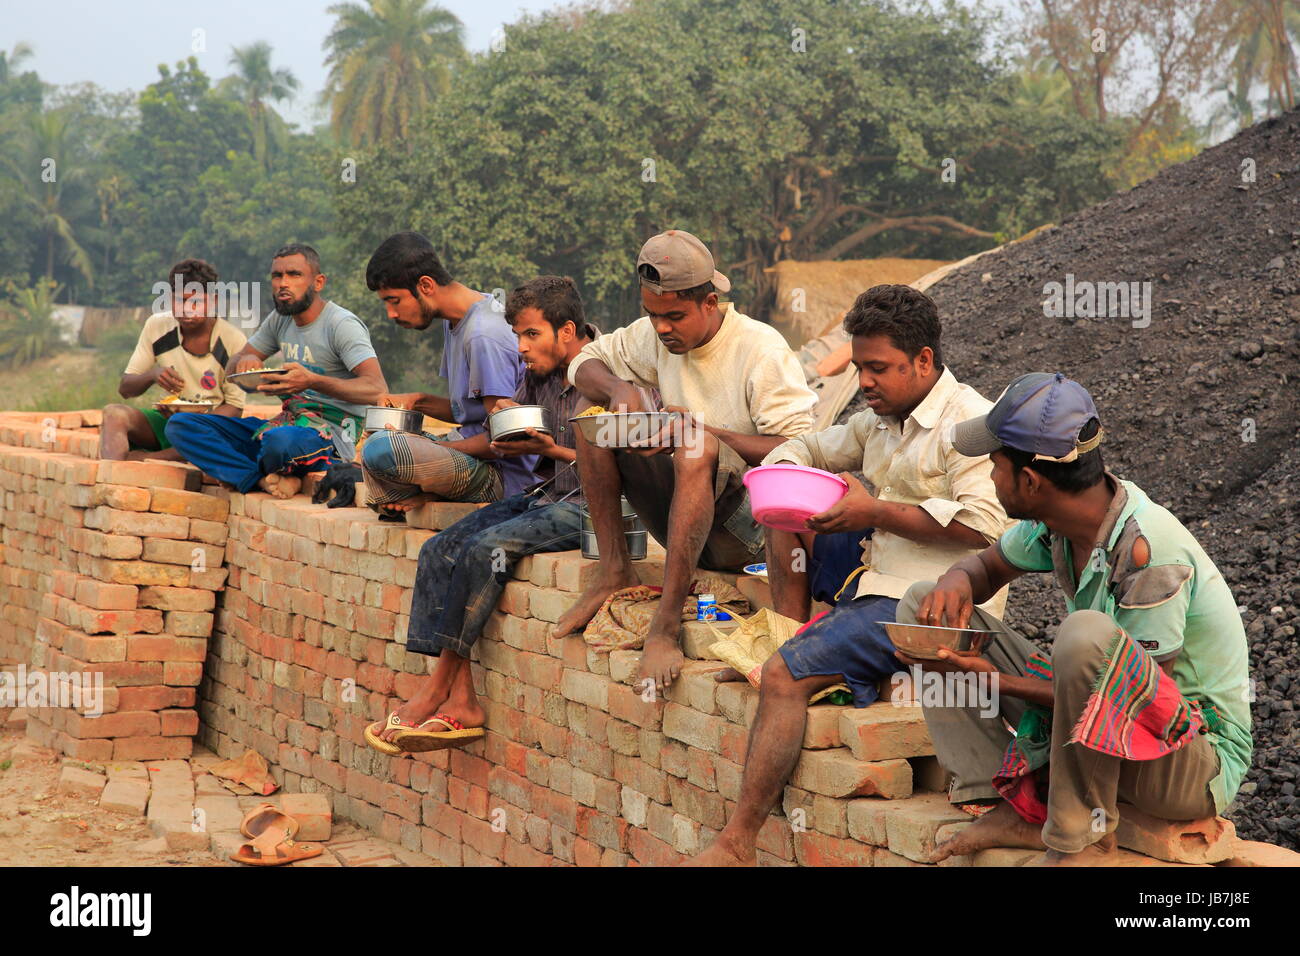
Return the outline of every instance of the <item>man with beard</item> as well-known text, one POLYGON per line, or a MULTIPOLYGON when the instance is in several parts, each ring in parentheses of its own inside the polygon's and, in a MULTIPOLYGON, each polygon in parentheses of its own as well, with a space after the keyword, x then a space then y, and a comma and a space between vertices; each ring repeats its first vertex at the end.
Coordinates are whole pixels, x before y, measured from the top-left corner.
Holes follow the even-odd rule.
POLYGON ((278 250, 272 259, 271 276, 275 313, 267 317, 244 348, 229 360, 229 373, 260 369, 269 356, 283 352, 285 372, 257 390, 283 399, 281 413, 266 422, 256 418, 220 418, 209 415, 180 413, 173 416, 165 429, 168 439, 191 462, 243 493, 259 487, 281 498, 291 497, 301 486, 301 475, 353 457, 366 406, 377 401, 388 390, 366 327, 356 315, 319 295, 326 281, 315 249, 303 244, 289 244, 278 250))
MULTIPOLYGON (((227 379, 225 366, 230 356, 244 347, 247 338, 238 329, 216 314, 216 268, 201 259, 185 259, 173 266, 168 275, 168 289, 159 302, 171 302, 171 307, 147 319, 119 384, 119 393, 125 398, 136 398, 155 384, 173 396, 216 403, 210 414, 239 417, 245 402, 243 391, 227 379)), ((167 410, 140 409, 124 404, 111 404, 104 408, 99 457, 112 460, 147 458, 182 461, 182 456, 166 438, 167 410)))
POLYGON ((437 319, 445 322, 440 374, 448 387, 448 397, 416 392, 385 396, 385 403, 457 424, 457 428, 441 437, 384 430, 368 436, 361 452, 369 502, 384 517, 403 519, 405 512, 427 501, 489 502, 517 494, 534 481, 535 454, 505 457, 476 439, 486 431, 486 418, 518 389, 524 372, 511 330, 502 317, 497 299, 454 280, 425 236, 410 231, 392 235, 378 246, 367 266, 366 282, 385 305, 389 318, 404 329, 425 330, 437 319))
POLYGON ((538 456, 537 476, 544 481, 534 492, 509 496, 472 513, 424 542, 420 553, 406 645, 408 651, 439 657, 437 666, 413 697, 382 722, 371 725, 364 734, 370 745, 388 755, 460 745, 483 735, 484 712, 472 688, 469 655, 520 558, 533 553, 572 550, 580 546, 582 492, 576 467, 573 426, 568 422, 589 404, 566 377, 569 362, 599 333, 585 321, 581 298, 571 278, 543 275, 514 290, 507 300, 505 317, 518 339, 517 349, 528 371, 523 383, 506 404, 541 405, 550 411, 553 435, 528 430, 529 438, 492 444, 482 432, 463 443, 470 453, 483 455, 491 450, 510 457, 538 456))

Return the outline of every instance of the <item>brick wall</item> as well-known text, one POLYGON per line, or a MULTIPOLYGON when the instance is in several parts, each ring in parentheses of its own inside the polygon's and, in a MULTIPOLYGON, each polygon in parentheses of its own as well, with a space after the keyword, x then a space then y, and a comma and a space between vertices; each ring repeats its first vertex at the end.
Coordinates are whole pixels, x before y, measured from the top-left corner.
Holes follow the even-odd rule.
MULTIPOLYGON (((380 523, 366 508, 327 510, 302 496, 286 501, 219 490, 186 465, 95 462, 94 413, 55 416, 0 414, 0 605, 0 664, 105 673, 106 714, 94 719, 65 708, 29 709, 28 736, 82 760, 186 757, 196 737, 222 757, 261 752, 285 792, 322 792, 331 798, 335 814, 449 865, 669 864, 706 846, 734 810, 758 692, 744 683, 715 683, 707 630, 691 621, 681 632, 689 664, 664 701, 647 702, 631 687, 637 653, 595 654, 580 638, 552 639, 551 627, 596 568, 574 551, 523 560, 478 645, 472 678, 488 713, 486 738, 462 749, 392 760, 365 746, 362 730, 413 693, 433 661, 403 648, 419 547, 474 505, 425 505, 407 525, 380 523)), ((820 704, 810 708, 803 754, 779 809, 761 832, 759 860, 766 865, 920 865, 939 837, 970 820, 951 808, 919 707, 910 702, 857 709, 820 704)), ((1017 865, 1034 854, 1028 850, 990 849, 943 865, 1017 865)), ((636 565, 644 583, 660 584, 663 553, 652 544, 651 558, 636 565)), ((765 584, 743 576, 735 584, 757 605, 766 604, 765 584)))
POLYGON ((98 435, 82 426, 97 424, 97 417, 75 413, 54 416, 0 416, 0 484, 4 495, 0 550, 1 605, 0 659, 48 675, 102 675, 102 701, 85 700, 80 707, 28 707, 28 736, 68 756, 84 760, 139 760, 189 757, 198 728, 196 697, 214 617, 216 594, 223 585, 228 502, 200 492, 201 474, 191 466, 149 462, 100 462, 94 459, 98 435))
MULTIPOLYGON (((738 795, 748 726, 756 710, 758 692, 744 684, 716 684, 705 629, 691 622, 682 629, 690 664, 665 701, 647 704, 631 686, 637 653, 596 654, 579 638, 553 640, 549 630, 596 567, 575 552, 534 556, 521 563, 477 648, 474 681, 488 713, 486 738, 468 748, 395 760, 366 747, 361 731, 413 692, 432 661, 403 649, 418 549, 434 531, 378 522, 365 509, 329 510, 300 497, 284 503, 260 494, 230 496, 229 573, 200 696, 201 740, 222 756, 236 756, 251 746, 267 758, 285 789, 327 792, 338 814, 447 864, 667 863, 700 849, 724 824, 738 795)), ((907 863, 906 851, 918 858, 939 825, 961 821, 938 795, 906 801, 917 790, 943 783, 919 709, 882 703, 863 710, 823 705, 811 707, 806 752, 783 803, 792 817, 775 816, 763 834, 762 859, 768 864, 907 863), (905 804, 926 817, 891 850, 883 808, 905 804)), ((442 528, 473 506, 436 505, 423 508, 417 523, 442 528)), ((638 565, 643 581, 660 584, 663 551, 638 565)), ((764 597, 751 579, 738 582, 758 602, 764 597)))

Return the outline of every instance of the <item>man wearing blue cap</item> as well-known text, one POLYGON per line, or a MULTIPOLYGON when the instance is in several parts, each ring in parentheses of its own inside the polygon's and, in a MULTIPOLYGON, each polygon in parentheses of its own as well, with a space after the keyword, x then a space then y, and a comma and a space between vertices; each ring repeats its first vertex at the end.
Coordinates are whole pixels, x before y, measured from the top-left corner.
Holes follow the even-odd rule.
POLYGON ((987 414, 955 426, 953 444, 965 456, 991 455, 997 497, 1017 523, 990 548, 955 563, 937 582, 911 586, 898 607, 899 622, 996 631, 982 654, 939 651, 940 661, 900 660, 930 670, 989 676, 1000 693, 1000 716, 983 716, 972 707, 925 706, 925 715, 939 760, 955 775, 949 796, 956 805, 992 811, 935 850, 934 861, 995 846, 1045 849, 1042 864, 1104 865, 1114 859, 1120 800, 1157 819, 1190 820, 1221 814, 1241 784, 1251 758, 1247 644, 1237 605, 1221 574, 1184 525, 1134 485, 1105 471, 1101 456, 1102 429, 1092 398, 1083 387, 1059 374, 1034 373, 1015 380, 987 414), (1069 611, 1055 637, 1050 656, 977 605, 1026 572, 1055 572, 1069 611), (1003 717, 1018 729, 1014 736, 1004 727, 1003 717))

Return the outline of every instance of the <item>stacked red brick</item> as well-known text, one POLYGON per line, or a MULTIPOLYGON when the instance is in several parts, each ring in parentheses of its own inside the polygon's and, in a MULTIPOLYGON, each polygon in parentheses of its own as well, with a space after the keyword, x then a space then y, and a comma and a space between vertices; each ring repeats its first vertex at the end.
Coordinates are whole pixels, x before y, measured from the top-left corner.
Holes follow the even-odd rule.
MULTIPOLYGON (((682 628, 689 664, 665 702, 646 702, 632 687, 636 653, 594 654, 579 637, 556 642, 549 631, 596 567, 575 552, 535 556, 522 562, 479 643, 474 679, 488 712, 486 739, 465 749, 393 761, 364 745, 361 731, 415 691, 430 661, 403 648, 419 548, 431 534, 474 507, 447 503, 423 507, 404 526, 378 523, 367 509, 329 510, 306 501, 199 491, 197 472, 187 466, 88 461, 96 442, 90 414, 24 420, 0 414, 0 487, 4 492, 0 564, 4 609, 0 657, 54 670, 104 673, 106 714, 95 719, 64 709, 29 709, 28 735, 87 761, 186 756, 194 733, 225 758, 256 748, 287 792, 322 792, 336 813, 446 864, 668 864, 705 846, 734 810, 758 692, 744 684, 714 682, 708 631, 693 622, 682 628), (193 689, 203 677, 196 717, 193 689)), ((970 821, 949 806, 919 708, 880 703, 864 709, 820 705, 810 708, 803 755, 779 810, 761 832, 759 861, 771 865, 918 865, 941 837, 970 821)), ((1203 864, 1227 859, 1236 841, 1226 820, 1199 829, 1198 853, 1188 856, 1183 825, 1148 822, 1120 842, 1153 856, 1203 864)), ((945 865, 1016 865, 1032 851, 992 849, 945 865)), ((644 582, 659 583, 663 553, 637 565, 644 582)), ((748 577, 736 584, 761 604, 763 589, 748 577)), ((1131 854, 1126 866, 1156 862, 1131 854)))
POLYGON ((227 502, 199 492, 200 474, 189 466, 152 462, 98 462, 52 449, 94 450, 96 435, 4 421, 0 428, 0 475, 6 490, 3 565, 6 613, 4 656, 47 674, 102 675, 103 697, 99 708, 50 706, 28 708, 28 737, 78 759, 100 761, 188 757, 199 724, 194 704, 213 621, 215 594, 224 584, 227 502))
MULTIPOLYGON (((700 849, 722 826, 737 800, 746 740, 758 698, 748 685, 714 683, 715 662, 694 662, 665 702, 648 703, 631 686, 635 654, 597 655, 578 637, 556 642, 548 634, 595 566, 575 552, 535 556, 522 562, 480 644, 475 680, 489 713, 486 741, 466 749, 393 761, 364 745, 362 729, 413 693, 430 662, 403 649, 416 559, 428 531, 379 523, 364 509, 330 511, 300 499, 285 503, 260 495, 231 495, 230 579, 214 635, 200 707, 203 742, 225 757, 252 746, 268 759, 286 790, 324 790, 333 796, 336 813, 449 864, 667 863, 700 849)), ((811 708, 805 755, 784 801, 789 817, 775 815, 762 836, 762 860, 771 864, 906 864, 873 809, 902 803, 920 783, 943 784, 918 707, 879 704, 865 710, 821 705, 811 708)), ((917 859, 938 826, 961 819, 925 800, 928 834, 893 841, 917 859)), ((684 635, 689 655, 704 657, 710 640, 700 625, 688 624, 684 635)), ((466 506, 435 505, 421 516, 437 528, 465 512, 466 506)), ((662 560, 641 562, 643 579, 657 584, 662 560)))

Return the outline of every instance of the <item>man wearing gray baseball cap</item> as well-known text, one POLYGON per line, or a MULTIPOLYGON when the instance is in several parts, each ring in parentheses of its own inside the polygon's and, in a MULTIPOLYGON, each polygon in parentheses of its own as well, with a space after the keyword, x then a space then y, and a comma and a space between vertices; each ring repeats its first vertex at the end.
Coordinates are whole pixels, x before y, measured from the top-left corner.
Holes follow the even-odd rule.
POLYGON ((954 447, 964 455, 991 455, 996 493, 1010 517, 1021 519, 990 548, 956 563, 937 581, 914 584, 898 605, 899 622, 994 631, 982 653, 938 650, 939 661, 918 661, 899 654, 920 682, 941 671, 992 683, 1001 713, 991 716, 957 698, 923 708, 937 756, 954 777, 949 799, 981 818, 935 849, 934 861, 995 846, 1043 849, 1042 865, 1105 865, 1117 860, 1116 835, 1121 800, 1158 819, 1189 820, 1221 814, 1237 792, 1251 760, 1247 643, 1236 601, 1215 565, 1185 527, 1135 485, 1104 470, 1100 447, 1104 435, 1093 400, 1084 387, 1060 374, 1033 373, 1013 381, 987 414, 954 426, 954 447), (1019 576, 1031 572, 1054 572, 1069 612, 1056 632, 1050 655, 977 605, 1019 576), (1003 720, 1018 728, 1013 737, 1003 720))
POLYGON ((568 366, 569 379, 588 399, 612 411, 650 411, 646 390, 659 389, 666 409, 682 416, 667 434, 634 449, 614 435, 608 443, 577 438, 577 460, 601 559, 597 577, 556 624, 555 637, 582 632, 611 593, 640 583, 628 556, 620 500, 623 494, 652 534, 667 549, 662 597, 645 639, 637 681, 639 689, 663 691, 679 674, 685 659, 678 642, 682 608, 697 568, 735 572, 762 558, 765 534, 753 518, 741 476, 775 447, 813 427, 815 402, 797 359, 779 332, 742 314, 718 297, 732 288, 702 241, 683 230, 669 230, 646 241, 636 261, 644 317, 588 344, 568 366))

